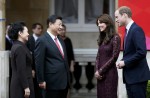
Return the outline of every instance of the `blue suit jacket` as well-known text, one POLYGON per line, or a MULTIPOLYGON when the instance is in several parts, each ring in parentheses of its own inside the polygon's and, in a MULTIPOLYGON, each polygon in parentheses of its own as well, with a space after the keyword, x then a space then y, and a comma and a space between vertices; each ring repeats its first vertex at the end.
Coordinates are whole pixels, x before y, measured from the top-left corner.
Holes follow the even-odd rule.
POLYGON ((140 27, 135 23, 133 23, 130 28, 126 39, 126 43, 124 49, 123 55, 123 59, 125 63, 125 67, 123 69, 123 76, 124 82, 128 84, 132 84, 146 81, 150 79, 150 73, 146 58, 147 51, 146 48, 146 41, 144 32, 141 27, 140 27))
POLYGON ((67 60, 67 56, 66 52, 65 45, 62 39, 58 37, 59 40, 62 46, 64 53, 64 59, 62 56, 60 52, 55 43, 48 33, 46 32, 45 34, 38 38, 38 40, 36 42, 34 54, 35 58, 35 65, 37 73, 37 79, 39 83, 45 81, 46 81, 46 88, 52 90, 59 90, 64 89, 66 88, 68 83, 69 83, 69 68, 67 60))

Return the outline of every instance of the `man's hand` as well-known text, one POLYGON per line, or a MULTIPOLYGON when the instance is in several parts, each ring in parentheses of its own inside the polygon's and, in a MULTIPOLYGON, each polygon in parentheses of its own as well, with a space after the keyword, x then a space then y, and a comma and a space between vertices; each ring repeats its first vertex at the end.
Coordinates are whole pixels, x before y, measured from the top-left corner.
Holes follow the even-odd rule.
POLYGON ((46 82, 41 82, 40 84, 39 82, 39 87, 45 89, 46 89, 46 82))
POLYGON ((116 63, 116 67, 119 69, 122 69, 125 65, 124 61, 118 61, 120 62, 116 63))
POLYGON ((24 95, 25 98, 29 98, 30 94, 30 90, 31 89, 27 88, 25 89, 24 90, 25 94, 24 95))
POLYGON ((32 70, 32 77, 35 78, 35 70, 32 70))

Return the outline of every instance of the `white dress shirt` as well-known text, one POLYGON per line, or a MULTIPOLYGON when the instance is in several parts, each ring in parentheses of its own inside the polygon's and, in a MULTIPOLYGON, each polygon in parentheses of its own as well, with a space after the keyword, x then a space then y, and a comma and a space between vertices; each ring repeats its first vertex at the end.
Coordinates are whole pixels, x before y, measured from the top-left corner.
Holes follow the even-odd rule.
POLYGON ((37 37, 34 33, 33 35, 35 42, 38 38, 38 35, 37 37))
POLYGON ((55 39, 54 41, 55 37, 59 40, 58 41, 58 43, 63 54, 64 54, 64 52, 61 44, 60 43, 59 39, 56 37, 58 36, 55 36, 51 33, 48 31, 47 31, 51 38, 52 38, 55 44, 55 39))
POLYGON ((131 26, 134 22, 135 21, 131 20, 126 27, 127 31, 126 34, 127 32, 126 37, 131 26))

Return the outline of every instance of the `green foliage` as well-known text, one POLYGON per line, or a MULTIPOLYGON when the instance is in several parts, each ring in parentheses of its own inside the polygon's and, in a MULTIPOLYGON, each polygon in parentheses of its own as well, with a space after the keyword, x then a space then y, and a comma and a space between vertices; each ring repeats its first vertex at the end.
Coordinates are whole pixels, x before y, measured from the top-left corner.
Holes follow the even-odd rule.
POLYGON ((147 86, 147 91, 146 96, 147 94, 146 98, 150 98, 150 81, 149 79, 147 86))

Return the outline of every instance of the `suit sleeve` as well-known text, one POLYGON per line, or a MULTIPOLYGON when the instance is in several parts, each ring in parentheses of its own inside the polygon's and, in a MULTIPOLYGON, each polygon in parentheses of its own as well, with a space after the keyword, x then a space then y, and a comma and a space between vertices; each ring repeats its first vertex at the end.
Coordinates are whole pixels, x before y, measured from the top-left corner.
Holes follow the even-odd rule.
POLYGON ((140 59, 141 61, 141 59, 146 57, 147 50, 146 49, 146 41, 144 32, 141 28, 137 28, 139 29, 135 31, 133 35, 134 35, 133 38, 133 42, 136 49, 135 52, 136 50, 135 54, 132 54, 134 55, 129 58, 125 60, 124 59, 125 65, 125 66, 129 67, 130 65, 134 65, 134 63, 138 62, 140 59))
POLYGON ((30 86, 29 85, 27 78, 26 65, 27 67, 26 62, 26 52, 25 52, 23 47, 21 46, 19 46, 16 50, 15 56, 16 54, 16 60, 15 58, 16 62, 16 65, 18 77, 20 81, 22 86, 24 89, 30 86))
POLYGON ((119 36, 115 36, 113 40, 113 54, 111 58, 99 69, 99 74, 102 75, 110 69, 110 67, 114 66, 114 64, 117 60, 120 52, 120 43, 121 45, 120 37, 119 36))
POLYGON ((35 66, 37 74, 37 80, 40 84, 40 82, 44 82, 44 62, 45 58, 44 60, 45 56, 45 45, 43 41, 39 38, 36 42, 35 45, 34 57, 35 59, 35 66))

